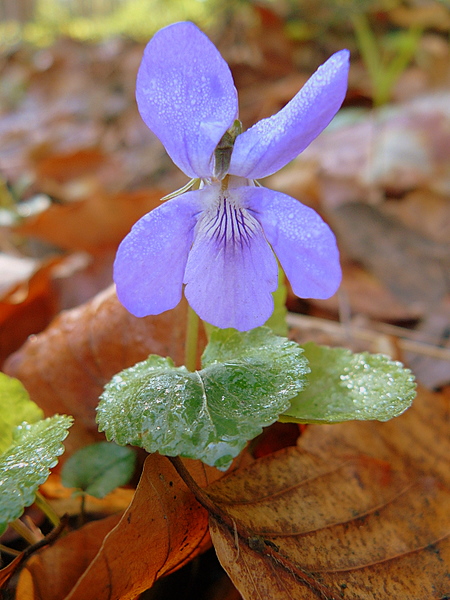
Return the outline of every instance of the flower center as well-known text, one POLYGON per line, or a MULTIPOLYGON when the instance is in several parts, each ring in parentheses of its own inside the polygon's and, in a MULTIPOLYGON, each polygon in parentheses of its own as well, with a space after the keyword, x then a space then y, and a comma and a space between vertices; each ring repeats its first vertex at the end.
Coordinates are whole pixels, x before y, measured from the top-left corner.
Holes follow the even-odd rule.
POLYGON ((226 247, 230 244, 238 249, 250 245, 250 241, 261 227, 257 220, 244 208, 240 206, 234 194, 230 194, 227 190, 221 190, 217 203, 205 212, 201 220, 198 225, 201 234, 215 241, 218 246, 226 247))

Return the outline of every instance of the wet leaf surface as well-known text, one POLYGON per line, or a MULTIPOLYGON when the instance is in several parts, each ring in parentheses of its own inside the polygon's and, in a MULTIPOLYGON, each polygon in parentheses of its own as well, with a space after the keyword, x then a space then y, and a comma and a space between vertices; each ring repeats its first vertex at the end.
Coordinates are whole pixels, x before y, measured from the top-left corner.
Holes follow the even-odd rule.
POLYGON ((142 447, 149 452, 158 452, 167 456, 179 456, 201 460, 211 466, 226 470, 248 442, 262 432, 263 427, 272 424, 289 405, 289 400, 304 388, 309 367, 303 355, 303 349, 292 341, 274 335, 269 328, 261 327, 247 332, 231 330, 214 330, 202 357, 202 369, 191 372, 184 367, 175 367, 173 361, 154 355, 115 376, 106 386, 97 409, 97 421, 100 429, 111 439, 122 445, 130 444, 142 447))
POLYGON ((66 412, 74 416, 75 422, 73 430, 66 443, 69 450, 99 439, 95 417, 95 409, 104 386, 115 373, 142 360, 152 353, 173 357, 179 364, 183 359, 184 326, 187 307, 184 301, 175 309, 158 316, 139 319, 127 312, 118 301, 112 287, 86 304, 60 314, 45 332, 28 340, 21 350, 10 357, 5 366, 5 372, 21 380, 33 400, 49 415, 59 412, 66 412))
POLYGON ((332 423, 353 420, 373 420, 386 421, 401 414, 410 406, 415 396, 415 384, 413 374, 400 363, 380 354, 360 353, 353 353, 344 348, 333 348, 322 346, 310 342, 303 345, 311 370, 306 388, 291 400, 291 406, 281 417, 281 421, 332 423))
POLYGON ((30 424, 24 423, 15 429, 12 443, 0 456, 0 534, 4 532, 8 524, 21 516, 24 508, 32 504, 39 487, 48 477, 51 469, 58 463, 58 457, 65 451, 62 442, 67 436, 68 430, 73 421, 71 417, 56 415, 55 416, 30 424))

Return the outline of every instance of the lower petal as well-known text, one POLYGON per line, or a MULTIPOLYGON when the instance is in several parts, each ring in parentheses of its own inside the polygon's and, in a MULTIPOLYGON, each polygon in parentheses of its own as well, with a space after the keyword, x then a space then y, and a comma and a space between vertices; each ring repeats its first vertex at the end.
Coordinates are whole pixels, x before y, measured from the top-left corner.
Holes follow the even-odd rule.
POLYGON ((137 222, 119 246, 114 265, 114 280, 116 284, 118 298, 128 311, 138 317, 157 314, 175 307, 181 300, 183 276, 197 218, 200 207, 198 199, 198 192, 189 192, 177 198, 168 201, 144 216, 137 222))
POLYGON ((246 188, 243 194, 243 200, 248 208, 261 224, 265 234, 283 268, 295 294, 300 297, 323 299, 328 298, 336 292, 341 282, 341 270, 339 262, 339 253, 334 235, 328 226, 315 211, 287 195, 264 188, 246 188))
POLYGON ((277 263, 274 255, 257 220, 239 207, 240 199, 238 190, 228 190, 226 199, 222 199, 215 207, 206 211, 197 225, 193 247, 189 254, 184 280, 186 284, 185 293, 188 302, 202 319, 220 328, 233 328, 244 331, 263 325, 273 312, 273 303, 272 292, 277 288, 277 263))

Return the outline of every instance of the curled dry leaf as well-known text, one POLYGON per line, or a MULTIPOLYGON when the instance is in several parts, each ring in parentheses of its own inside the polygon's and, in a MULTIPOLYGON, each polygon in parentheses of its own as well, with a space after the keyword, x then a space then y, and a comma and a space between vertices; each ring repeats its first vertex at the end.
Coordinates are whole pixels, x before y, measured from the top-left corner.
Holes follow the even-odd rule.
POLYGON ((96 190, 89 197, 65 204, 53 204, 46 210, 22 222, 15 228, 16 232, 22 235, 36 237, 62 248, 70 250, 82 250, 95 253, 106 248, 115 248, 129 231, 134 223, 147 212, 159 205, 160 200, 166 193, 159 190, 140 190, 132 192, 124 192, 114 195, 107 194, 104 190, 96 190))
POLYGON ((449 397, 422 392, 409 412, 387 423, 349 423, 331 426, 310 426, 300 439, 298 448, 287 449, 258 460, 248 469, 234 473, 207 489, 217 505, 219 518, 211 516, 211 533, 220 561, 245 599, 366 600, 427 600, 447 598, 450 590, 448 566, 450 562, 450 482, 449 397))
POLYGON ((6 359, 9 354, 19 348, 29 335, 45 328, 57 312, 58 308, 52 285, 52 279, 55 266, 59 261, 58 259, 49 260, 45 263, 26 258, 19 258, 0 253, 0 365, 6 359))
POLYGON ((49 415, 66 412, 75 418, 75 424, 66 442, 68 451, 91 442, 100 436, 95 421, 95 409, 104 386, 114 374, 142 360, 152 353, 172 357, 178 365, 183 361, 184 326, 187 309, 184 301, 174 309, 159 315, 139 319, 130 314, 118 301, 113 286, 80 307, 61 313, 44 332, 29 339, 20 350, 11 356, 5 364, 6 373, 21 380, 33 400, 49 415))
MULTIPOLYGON (((150 587, 159 578, 177 569, 202 551, 209 542, 207 512, 198 503, 165 457, 155 454, 148 457, 133 501, 117 523, 118 517, 111 517, 97 523, 92 523, 71 534, 29 560, 20 576, 16 600, 108 600, 112 598, 131 600, 150 587)), ((193 476, 203 487, 223 475, 220 471, 206 466, 196 460, 184 462, 193 476)))
MULTIPOLYGON (((106 539, 98 555, 65 600, 108 600, 113 597, 123 600, 131 600, 150 587, 159 578, 181 567, 204 549, 209 540, 207 512, 200 506, 175 471, 167 458, 155 454, 148 457, 134 500, 117 526, 106 539), (130 557, 127 572, 124 577, 123 564, 130 557)), ((220 472, 197 461, 184 461, 190 472, 202 487, 224 475, 220 472)))

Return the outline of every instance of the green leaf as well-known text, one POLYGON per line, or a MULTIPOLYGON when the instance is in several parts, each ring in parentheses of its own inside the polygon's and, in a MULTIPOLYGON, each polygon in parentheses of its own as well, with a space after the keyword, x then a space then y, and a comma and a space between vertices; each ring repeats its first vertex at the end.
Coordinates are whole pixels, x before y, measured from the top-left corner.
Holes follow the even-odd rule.
POLYGON ((283 336, 287 336, 288 331, 287 320, 286 321, 287 313, 286 303, 287 295, 287 288, 285 282, 285 276, 283 271, 279 266, 278 277, 278 289, 272 294, 274 301, 274 310, 271 316, 265 324, 268 327, 277 335, 283 336))
POLYGON ((43 418, 43 411, 33 402, 29 399, 29 395, 20 381, 10 377, 3 373, 0 373, 0 453, 6 450, 12 442, 13 438, 13 430, 24 421, 31 423, 35 422, 43 418))
POLYGON ((164 455, 194 458, 226 470, 248 441, 260 433, 263 427, 274 422, 280 413, 289 406, 289 400, 303 388, 308 367, 301 348, 295 343, 273 335, 268 328, 260 328, 242 333, 231 329, 213 331, 202 360, 203 369, 192 373, 184 367, 175 367, 171 359, 154 356, 116 375, 106 387, 99 404, 97 418, 100 430, 120 444, 131 444, 143 447, 149 452, 159 452, 164 455))
POLYGON ((403 367, 401 363, 393 361, 386 356, 366 352, 355 354, 344 348, 334 348, 308 343, 303 345, 311 369, 309 380, 309 386, 291 401, 291 406, 279 419, 284 422, 321 423, 335 423, 350 420, 373 420, 386 421, 401 414, 410 406, 415 394, 415 385, 414 378, 410 370, 403 367))
POLYGON ((133 474, 136 458, 135 451, 128 447, 122 447, 112 443, 100 442, 82 448, 72 455, 64 464, 61 474, 61 479, 64 486, 78 488, 89 494, 98 498, 102 498, 115 489, 126 484, 133 474))
POLYGON ((58 461, 57 457, 63 453, 64 449, 62 442, 66 437, 73 421, 72 417, 56 415, 33 424, 24 423, 14 430, 13 443, 0 457, 0 534, 5 530, 8 524, 21 516, 24 508, 32 504, 39 486, 47 480, 51 468, 55 466, 58 461))

